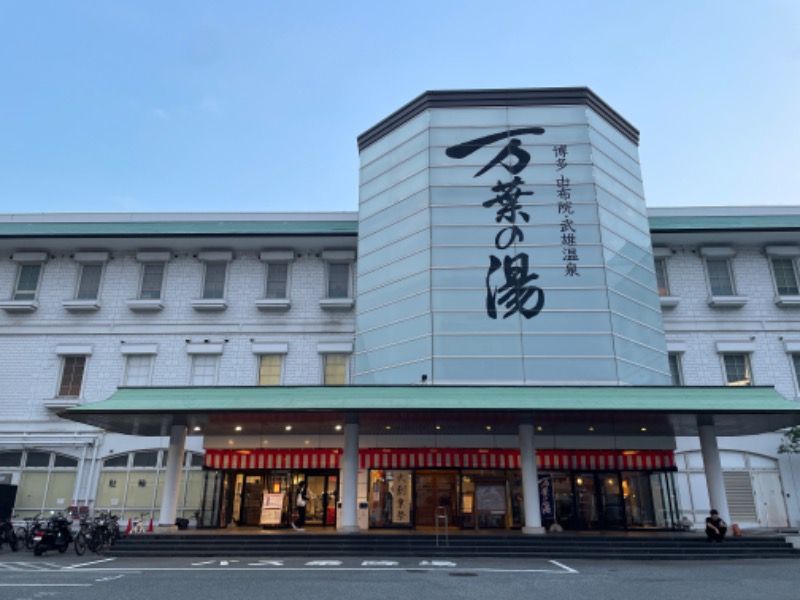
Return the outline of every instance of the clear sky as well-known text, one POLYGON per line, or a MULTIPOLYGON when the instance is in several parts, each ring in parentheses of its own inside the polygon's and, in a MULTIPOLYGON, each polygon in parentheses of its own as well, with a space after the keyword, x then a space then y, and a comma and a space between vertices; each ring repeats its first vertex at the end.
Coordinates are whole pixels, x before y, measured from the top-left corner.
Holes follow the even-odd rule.
POLYGON ((425 90, 525 87, 588 86, 641 131, 640 155, 649 206, 800 204, 800 0, 548 0, 436 0, 370 1, 168 0, 0 0, 0 212, 237 211, 325 211, 358 210, 358 135, 425 90))

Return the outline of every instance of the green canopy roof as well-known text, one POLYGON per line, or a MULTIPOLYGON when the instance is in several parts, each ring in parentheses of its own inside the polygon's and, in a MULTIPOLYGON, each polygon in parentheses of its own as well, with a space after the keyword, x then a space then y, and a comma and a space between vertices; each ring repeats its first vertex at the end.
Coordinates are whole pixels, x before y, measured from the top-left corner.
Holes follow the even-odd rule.
POLYGON ((492 430, 513 433, 520 422, 535 422, 558 432, 572 435, 605 430, 643 432, 653 435, 696 435, 698 423, 714 422, 720 435, 756 434, 800 423, 800 404, 783 398, 773 387, 640 387, 582 386, 544 387, 415 385, 411 386, 322 386, 121 388, 105 401, 70 408, 59 413, 62 417, 118 432, 141 435, 164 435, 171 424, 197 425, 204 434, 229 433, 231 422, 244 422, 263 431, 278 431, 284 423, 295 423, 311 432, 327 431, 328 426, 358 414, 363 432, 380 433, 390 432, 408 434, 425 432, 431 423, 446 423, 453 434, 492 430))

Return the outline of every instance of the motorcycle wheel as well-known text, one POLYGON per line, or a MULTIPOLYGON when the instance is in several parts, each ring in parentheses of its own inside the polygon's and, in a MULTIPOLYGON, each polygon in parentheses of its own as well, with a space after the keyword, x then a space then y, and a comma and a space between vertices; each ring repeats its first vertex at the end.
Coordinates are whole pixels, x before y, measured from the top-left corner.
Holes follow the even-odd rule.
POLYGON ((70 541, 66 540, 62 543, 57 545, 56 548, 57 549, 59 553, 65 553, 67 549, 69 546, 69 542, 70 541))
POLYGON ((25 545, 26 549, 30 550, 34 547, 35 543, 34 538, 34 531, 32 530, 27 533, 27 534, 24 539, 25 541, 25 545))
POLYGON ((33 547, 33 552, 34 556, 41 556, 44 552, 45 549, 41 542, 36 542, 33 547))
POLYGON ((77 555, 82 556, 86 552, 87 546, 86 539, 83 533, 79 533, 76 537, 74 543, 74 548, 77 555))

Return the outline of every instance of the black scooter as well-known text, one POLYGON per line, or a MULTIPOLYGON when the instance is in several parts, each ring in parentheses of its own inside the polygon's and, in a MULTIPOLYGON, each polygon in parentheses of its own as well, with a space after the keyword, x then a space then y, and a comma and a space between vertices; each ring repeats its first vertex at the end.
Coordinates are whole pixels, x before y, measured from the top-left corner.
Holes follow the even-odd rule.
POLYGON ((0 523, 0 546, 1 548, 3 543, 7 543, 12 551, 15 552, 19 549, 19 541, 10 518, 0 523))
POLYGON ((35 556, 41 556, 45 551, 56 549, 61 553, 65 552, 73 540, 70 521, 61 515, 55 515, 49 519, 45 527, 37 529, 34 533, 34 541, 33 552, 35 556))

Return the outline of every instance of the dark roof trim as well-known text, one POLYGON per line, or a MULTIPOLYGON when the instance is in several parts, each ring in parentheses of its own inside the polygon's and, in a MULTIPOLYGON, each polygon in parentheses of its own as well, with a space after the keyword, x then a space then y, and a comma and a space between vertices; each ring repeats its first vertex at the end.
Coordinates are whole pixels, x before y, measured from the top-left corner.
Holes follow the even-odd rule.
POLYGON ((363 133, 357 138, 358 146, 361 151, 426 110, 437 108, 458 108, 481 107, 517 106, 572 105, 586 105, 597 113, 629 140, 638 146, 639 140, 639 131, 586 86, 572 88, 534 88, 487 90, 470 90, 428 91, 422 94, 363 133))

